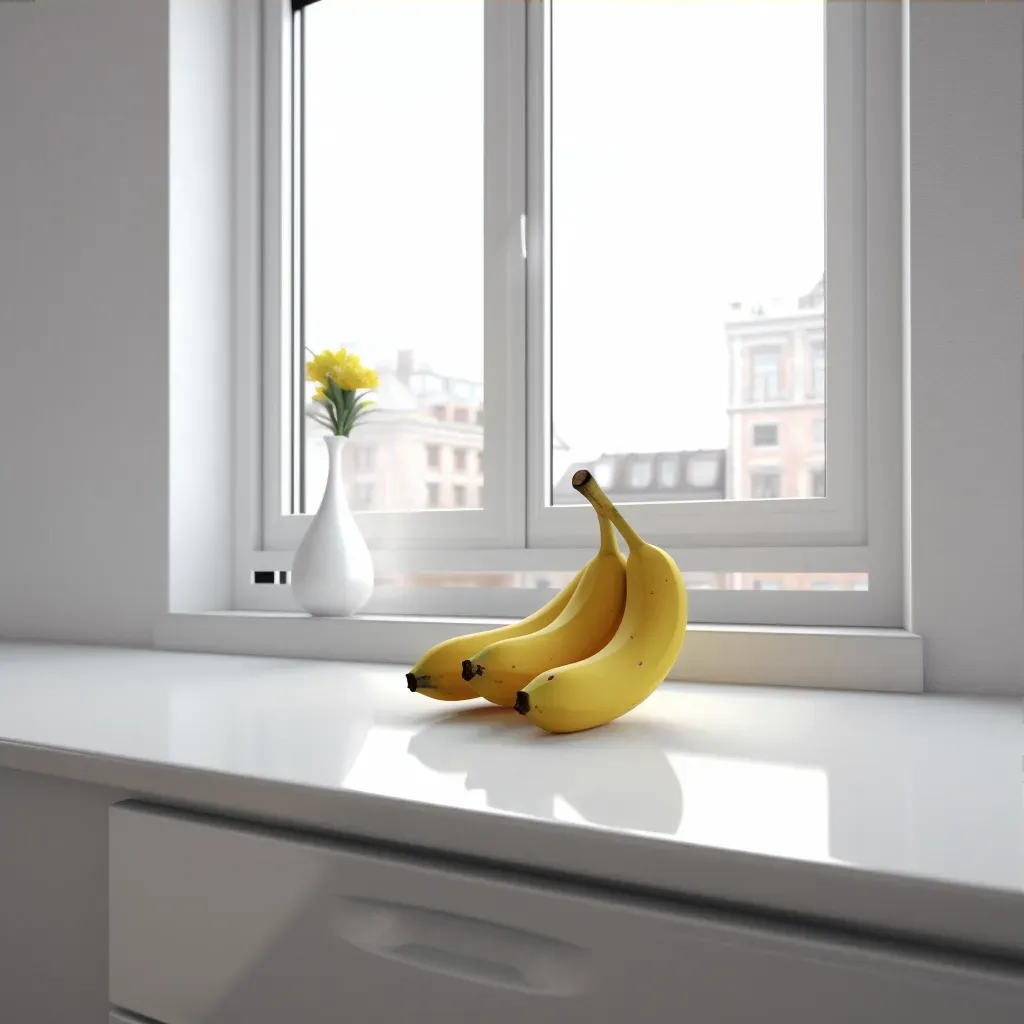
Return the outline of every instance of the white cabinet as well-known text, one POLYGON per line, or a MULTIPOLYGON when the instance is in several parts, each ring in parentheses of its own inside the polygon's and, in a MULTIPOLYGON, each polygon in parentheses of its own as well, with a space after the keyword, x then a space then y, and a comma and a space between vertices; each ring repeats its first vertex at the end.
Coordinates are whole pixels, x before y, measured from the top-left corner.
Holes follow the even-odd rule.
POLYGON ((487 1021, 491 1024, 660 1023, 671 1021, 718 1024, 784 1020, 788 1024, 923 1022, 937 1024, 1019 1024, 1024 1018, 1024 980, 1008 973, 788 932, 709 914, 682 911, 544 883, 507 880, 498 875, 127 805, 112 807, 110 822, 110 1002, 166 1024, 338 1024, 388 1024, 417 1020, 487 1021))

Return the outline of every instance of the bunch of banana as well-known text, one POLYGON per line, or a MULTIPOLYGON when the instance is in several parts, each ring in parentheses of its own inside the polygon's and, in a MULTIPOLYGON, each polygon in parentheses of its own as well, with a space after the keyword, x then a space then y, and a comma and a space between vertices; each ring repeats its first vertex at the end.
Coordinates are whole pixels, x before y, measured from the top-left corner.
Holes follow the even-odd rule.
POLYGON ((625 561, 616 544, 614 532, 608 520, 599 513, 600 545, 597 555, 544 607, 525 619, 499 628, 452 638, 432 647, 406 675, 408 689, 441 700, 462 700, 483 696, 498 704, 513 707, 517 691, 547 667, 576 660, 597 651, 611 637, 621 618, 625 601, 625 561))
POLYGON ((489 644, 529 634, 535 630, 545 627, 556 619, 569 603, 585 570, 581 570, 550 602, 527 618, 498 628, 451 638, 430 648, 406 676, 408 689, 439 700, 450 701, 466 700, 480 696, 479 692, 463 679, 463 663, 489 644))
POLYGON ((551 666, 568 664, 585 658, 600 650, 613 637, 623 615, 626 596, 626 560, 618 549, 610 522, 605 516, 599 514, 600 546, 598 553, 583 569, 574 593, 559 615, 546 626, 513 638, 490 643, 463 664, 463 679, 494 704, 511 707, 515 705, 518 691, 551 666))
POLYGON ((548 732, 576 732, 607 723, 631 710, 648 697, 664 679, 678 656, 686 630, 687 599, 684 583, 674 560, 664 551, 641 540, 585 469, 573 476, 573 486, 588 499, 602 517, 611 521, 626 540, 630 554, 626 563, 626 603, 620 624, 608 643, 589 657, 542 672, 516 694, 515 709, 548 732))
POLYGON ((463 700, 481 695, 498 705, 511 706, 549 732, 573 732, 595 727, 623 715, 648 697, 665 677, 679 653, 686 628, 687 599, 682 577, 673 559, 638 536, 585 469, 573 476, 573 486, 590 501, 598 515, 601 542, 598 553, 547 606, 518 623, 445 641, 430 649, 406 677, 409 689, 442 700, 463 700), (615 542, 613 524, 627 541, 630 557, 624 559, 615 542))

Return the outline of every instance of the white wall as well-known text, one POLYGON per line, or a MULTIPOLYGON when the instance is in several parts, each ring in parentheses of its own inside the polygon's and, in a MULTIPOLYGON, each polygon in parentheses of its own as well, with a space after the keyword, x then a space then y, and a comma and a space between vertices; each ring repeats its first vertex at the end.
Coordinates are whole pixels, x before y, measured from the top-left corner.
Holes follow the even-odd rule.
POLYGON ((1022 50, 1024 3, 943 2, 914 0, 909 5, 910 76, 909 161, 910 277, 909 325, 912 339, 910 366, 911 589, 911 625, 925 636, 925 677, 928 690, 968 689, 1024 693, 1024 360, 1024 305, 1022 301, 1024 112, 1022 50))
POLYGON ((231 381, 233 282, 233 25, 231 0, 170 0, 170 307, 169 338, 170 434, 168 610, 188 612, 230 607, 232 538, 231 381))
POLYGON ((0 3, 0 636, 147 644, 166 591, 168 248, 168 32, 166 4, 149 0, 38 0, 28 3, 0 3))
POLYGON ((149 645, 157 616, 166 611, 227 607, 230 581, 230 427, 232 67, 231 0, 37 0, 33 4, 0 3, 0 568, 0 636, 149 645))

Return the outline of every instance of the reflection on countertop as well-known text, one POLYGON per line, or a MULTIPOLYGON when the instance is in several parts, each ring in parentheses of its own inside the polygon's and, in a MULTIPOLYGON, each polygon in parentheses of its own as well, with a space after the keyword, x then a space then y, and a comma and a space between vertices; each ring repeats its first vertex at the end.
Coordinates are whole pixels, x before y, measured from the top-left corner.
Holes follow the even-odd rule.
POLYGON ((654 840, 893 873, 1014 891, 1024 891, 1024 805, 1021 770, 1024 735, 1019 701, 668 684, 622 720, 587 733, 556 737, 535 729, 517 714, 474 701, 461 706, 434 702, 406 691, 403 667, 62 646, 0 644, 0 744, 6 764, 15 766, 18 746, 90 753, 126 764, 145 762, 299 787, 340 798, 351 794, 649 837, 654 840))
POLYGON ((662 746, 639 729, 622 726, 586 734, 552 736, 537 729, 510 708, 474 705, 448 713, 409 737, 408 751, 427 768, 443 774, 464 774, 466 791, 481 790, 493 809, 533 816, 581 821, 610 828, 675 834, 684 815, 681 783, 662 746))

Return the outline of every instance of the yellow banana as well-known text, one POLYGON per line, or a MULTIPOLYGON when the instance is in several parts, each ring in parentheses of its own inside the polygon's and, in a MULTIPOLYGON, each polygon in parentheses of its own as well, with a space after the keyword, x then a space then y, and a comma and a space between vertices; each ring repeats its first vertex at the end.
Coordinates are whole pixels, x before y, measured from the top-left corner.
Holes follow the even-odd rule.
POLYGON ((662 682, 678 656, 686 630, 687 600, 683 579, 673 559, 664 551, 643 541, 628 524, 585 469, 574 474, 572 485, 615 525, 628 543, 625 610, 615 635, 603 649, 588 658, 541 673, 517 693, 515 709, 546 731, 559 733, 579 731, 607 723, 631 710, 648 697, 662 682))
POLYGON ((429 649, 405 677, 409 690, 440 700, 453 701, 478 697, 479 693, 462 678, 463 662, 489 643, 524 635, 545 627, 556 619, 570 601, 583 574, 582 569, 555 597, 535 613, 519 621, 490 630, 464 635, 446 640, 429 649))
POLYGON ((548 625, 525 635, 493 642, 479 650, 473 659, 463 662, 463 679, 468 682, 484 697, 496 704, 511 707, 515 704, 517 691, 528 684, 536 675, 552 667, 576 661, 600 650, 614 634, 623 614, 626 590, 625 559, 618 549, 611 524, 599 514, 601 545, 596 556, 585 566, 572 598, 557 617, 548 625))

